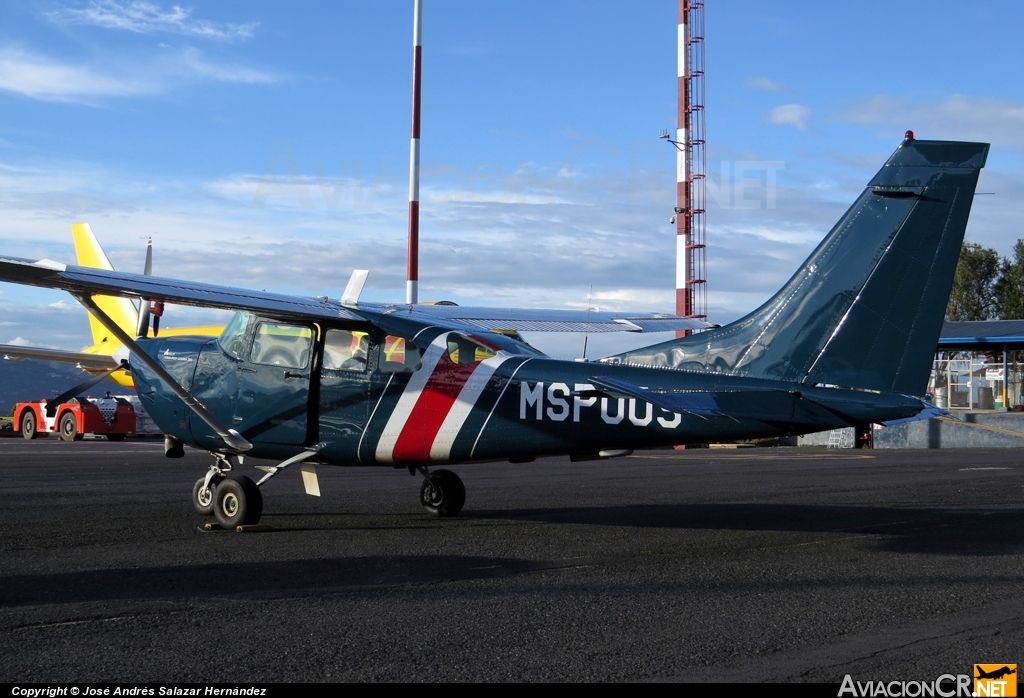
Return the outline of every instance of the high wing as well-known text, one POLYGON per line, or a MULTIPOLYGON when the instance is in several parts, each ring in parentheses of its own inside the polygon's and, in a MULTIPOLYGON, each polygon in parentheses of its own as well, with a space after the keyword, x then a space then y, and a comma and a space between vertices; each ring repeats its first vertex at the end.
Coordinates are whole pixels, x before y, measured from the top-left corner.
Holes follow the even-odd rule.
POLYGON ((715 326, 699 320, 663 314, 639 314, 590 311, 482 308, 439 305, 406 305, 332 301, 325 297, 313 298, 280 294, 107 270, 67 265, 49 260, 33 260, 0 256, 0 281, 4 281, 63 290, 76 295, 98 294, 164 301, 177 304, 235 310, 246 310, 282 315, 295 318, 376 321, 381 318, 400 318, 424 324, 478 332, 498 329, 545 332, 651 332, 704 329, 715 326))
POLYGON ((705 329, 718 326, 703 321, 666 314, 646 314, 567 310, 517 309, 444 305, 410 305, 360 303, 356 307, 359 311, 380 314, 399 314, 403 317, 428 324, 454 327, 458 325, 476 331, 508 330, 542 332, 583 332, 592 333, 615 332, 655 332, 705 329))
POLYGON ((120 367, 120 362, 112 356, 34 347, 7 345, 0 344, 0 357, 13 360, 30 359, 75 364, 86 370, 105 370, 120 367))
POLYGON ((4 281, 63 290, 76 295, 98 294, 164 301, 176 304, 234 310, 247 310, 275 313, 295 317, 365 320, 365 318, 329 300, 286 295, 123 272, 67 265, 49 260, 34 261, 22 258, 0 257, 0 281, 4 281))

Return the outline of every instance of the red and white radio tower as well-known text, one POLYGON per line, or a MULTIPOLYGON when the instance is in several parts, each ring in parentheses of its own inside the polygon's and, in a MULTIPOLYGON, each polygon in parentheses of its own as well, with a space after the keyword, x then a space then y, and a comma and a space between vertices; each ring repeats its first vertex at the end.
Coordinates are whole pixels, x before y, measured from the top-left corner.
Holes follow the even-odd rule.
POLYGON ((677 192, 676 215, 677 238, 676 291, 676 314, 685 317, 707 319, 705 219, 706 213, 706 189, 704 33, 704 4, 702 0, 679 0, 678 31, 678 110, 676 139, 677 155, 677 192))
POLYGON ((420 158, 420 114, 422 49, 421 44, 421 0, 414 0, 413 57, 413 83, 410 155, 409 206, 407 272, 407 304, 414 304, 418 303, 418 257, 419 235, 419 180, 420 158))

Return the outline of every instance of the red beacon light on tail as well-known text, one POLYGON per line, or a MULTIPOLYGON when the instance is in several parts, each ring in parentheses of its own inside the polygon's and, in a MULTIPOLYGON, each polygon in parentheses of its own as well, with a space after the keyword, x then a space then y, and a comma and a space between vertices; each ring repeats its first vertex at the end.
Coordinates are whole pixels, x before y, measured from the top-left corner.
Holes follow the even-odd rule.
POLYGON ((907 130, 905 133, 905 140, 910 141, 910 140, 914 140, 914 132, 911 130, 907 130))

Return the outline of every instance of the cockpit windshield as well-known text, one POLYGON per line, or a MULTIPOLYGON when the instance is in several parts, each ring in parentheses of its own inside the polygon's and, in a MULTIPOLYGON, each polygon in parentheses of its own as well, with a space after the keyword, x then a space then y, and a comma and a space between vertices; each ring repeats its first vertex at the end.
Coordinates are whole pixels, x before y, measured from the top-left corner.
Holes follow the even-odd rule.
POLYGON ((243 311, 237 311, 224 329, 218 340, 218 344, 223 351, 235 359, 242 359, 245 352, 246 336, 252 317, 250 313, 243 311))

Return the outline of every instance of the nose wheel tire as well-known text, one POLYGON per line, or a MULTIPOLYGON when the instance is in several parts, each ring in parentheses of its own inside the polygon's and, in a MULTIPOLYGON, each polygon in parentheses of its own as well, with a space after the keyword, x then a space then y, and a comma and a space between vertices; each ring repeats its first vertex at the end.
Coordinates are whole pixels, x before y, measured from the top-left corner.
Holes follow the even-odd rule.
POLYGON ((428 512, 438 517, 452 517, 457 516, 464 506, 466 494, 464 485, 460 478, 453 472, 446 470, 436 470, 427 478, 423 481, 420 492, 421 503, 428 512))
POLYGON ((254 525, 261 519, 263 504, 261 492, 253 480, 247 477, 233 474, 227 476, 217 484, 213 494, 213 513, 219 524, 224 528, 232 529, 242 525, 254 525))
POLYGON ((23 437, 30 440, 38 437, 36 415, 30 410, 26 410, 22 416, 21 425, 21 429, 23 437))
POLYGON ((192 502, 197 512, 207 516, 213 514, 213 509, 214 493, 217 485, 222 478, 217 476, 212 477, 209 487, 204 487, 206 478, 205 476, 198 479, 193 487, 192 498, 192 502))
POLYGON ((80 440, 83 438, 83 434, 78 433, 78 426, 77 419, 74 413, 70 412, 66 412, 61 418, 59 424, 59 438, 67 442, 80 440))

